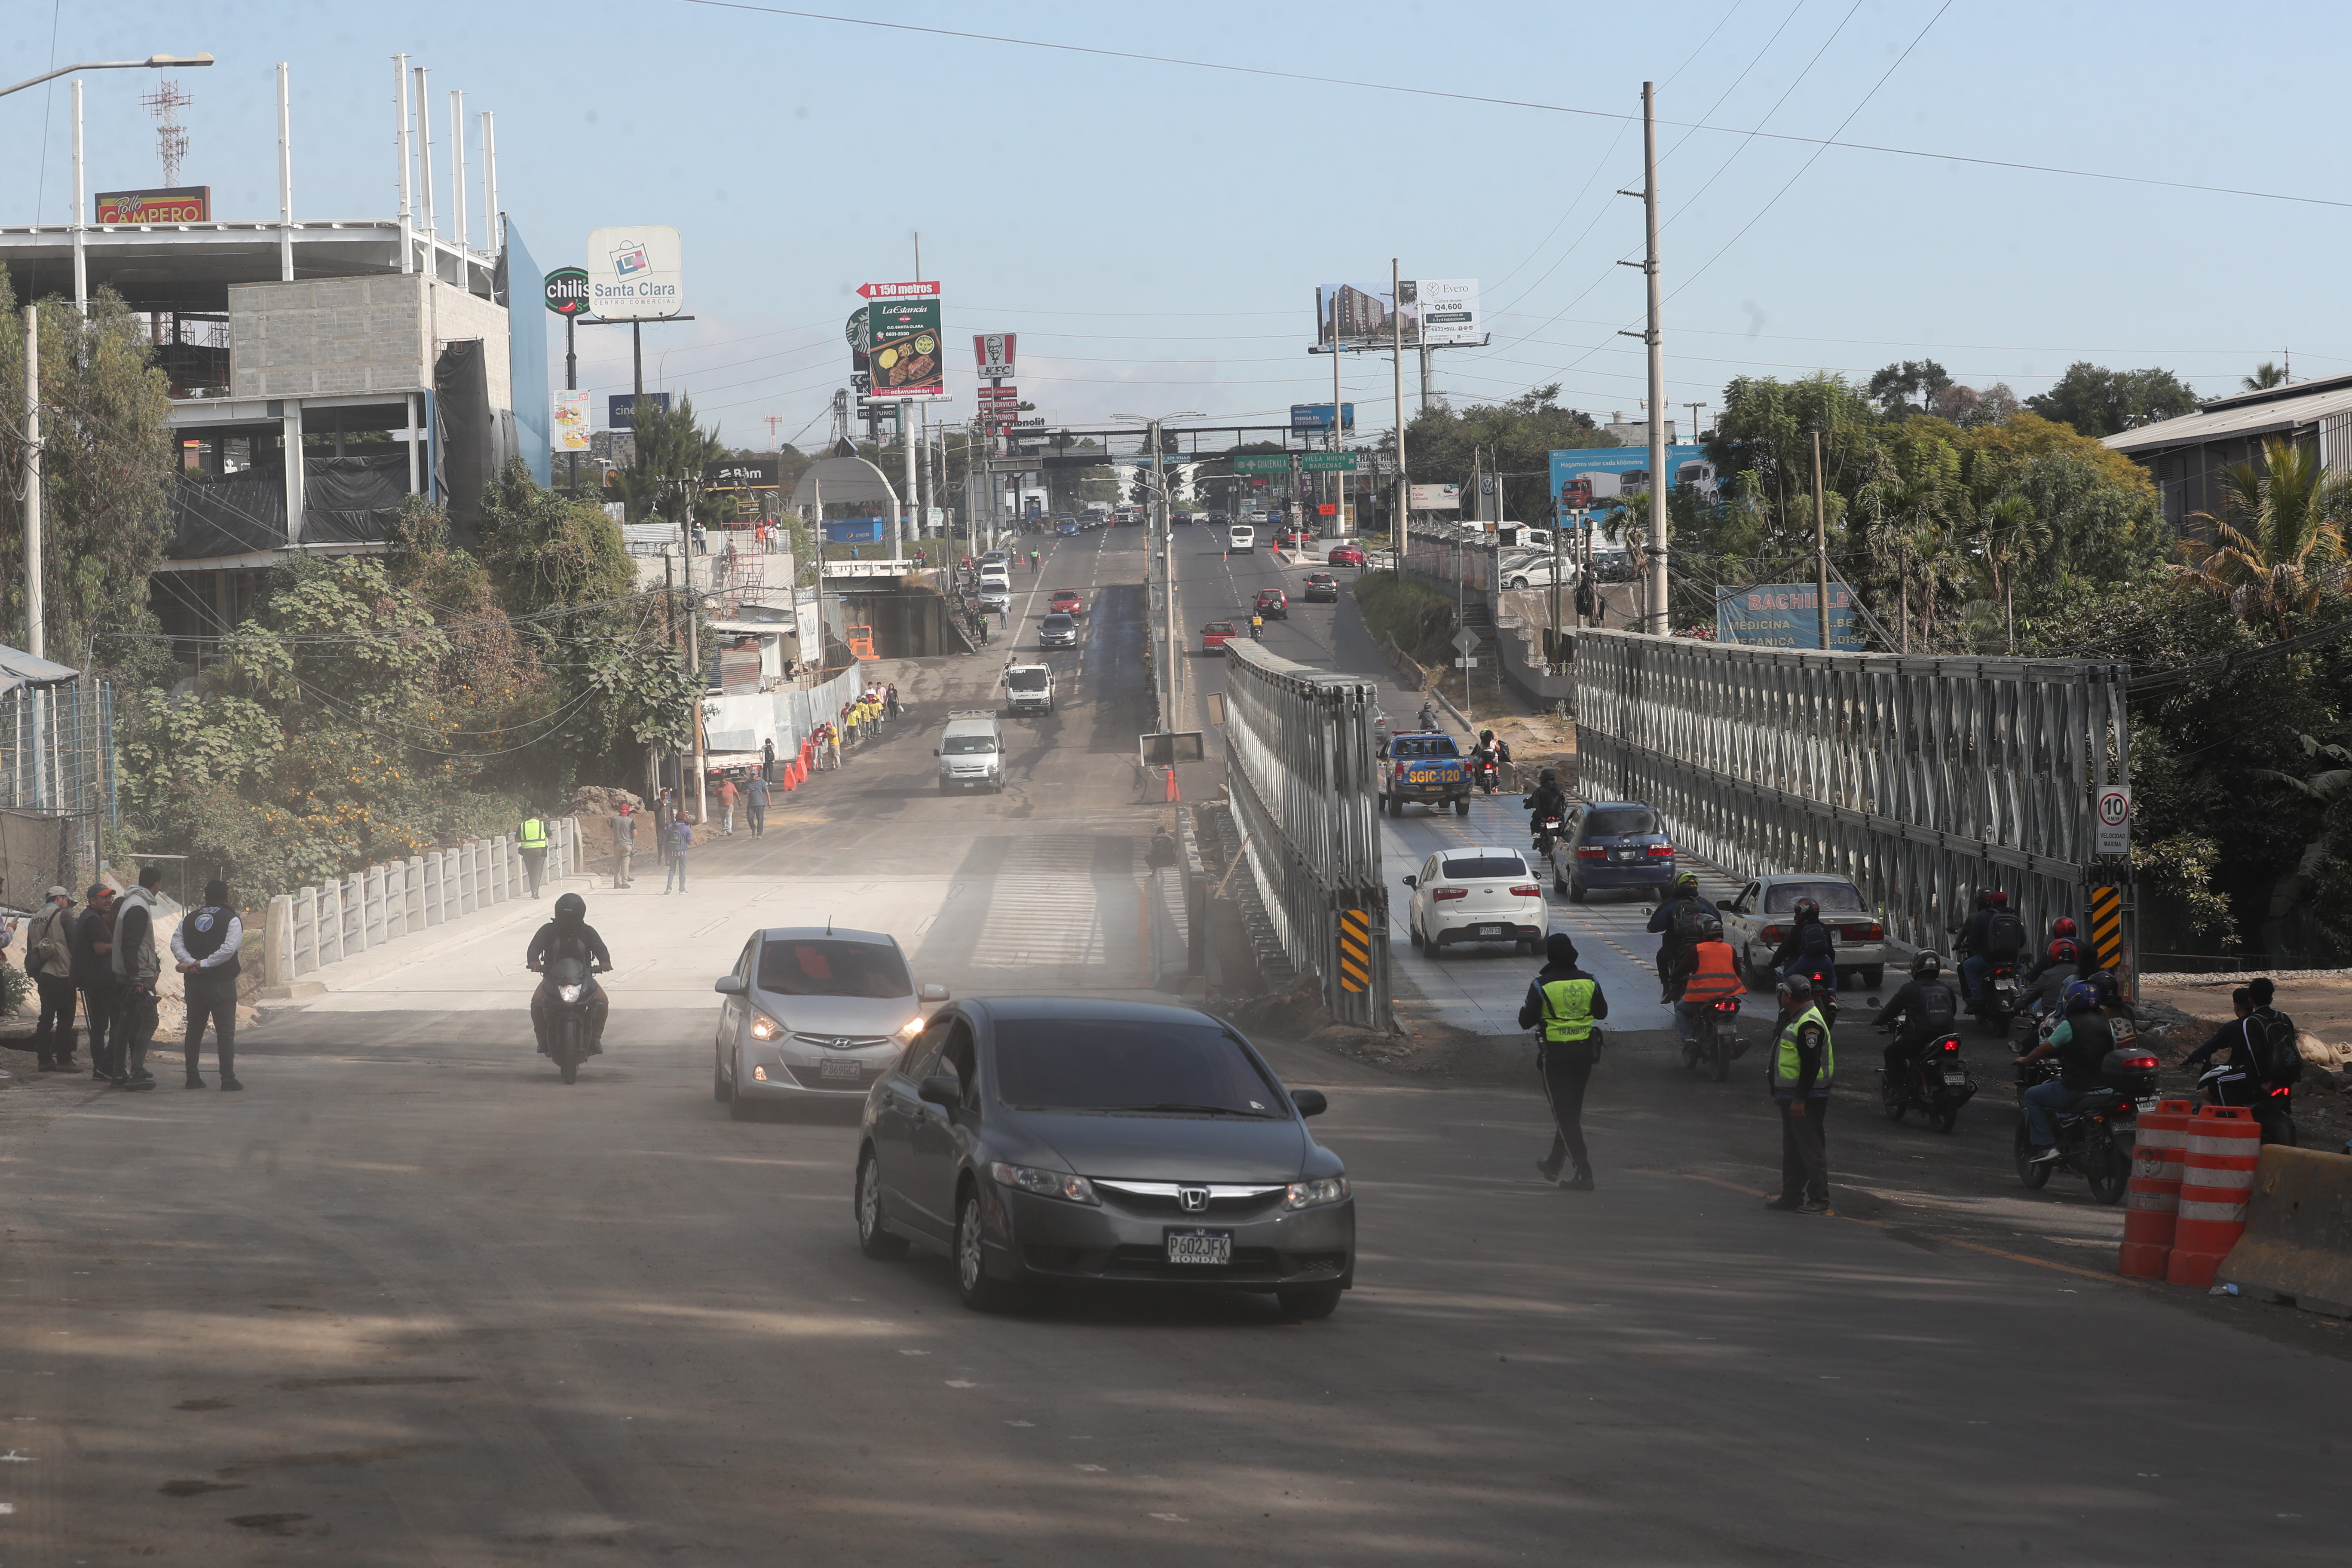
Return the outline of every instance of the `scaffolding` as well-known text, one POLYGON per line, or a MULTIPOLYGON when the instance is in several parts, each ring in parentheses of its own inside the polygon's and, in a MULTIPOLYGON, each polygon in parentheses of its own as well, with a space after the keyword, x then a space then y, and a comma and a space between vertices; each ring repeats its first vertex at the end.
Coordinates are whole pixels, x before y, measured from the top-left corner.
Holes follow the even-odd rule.
POLYGON ((0 802, 8 824, 0 840, 6 864, 0 879, 0 904, 17 910, 37 907, 47 885, 77 886, 98 867, 101 837, 118 828, 113 719, 114 695, 111 683, 87 679, 47 689, 26 687, 0 697, 0 802))

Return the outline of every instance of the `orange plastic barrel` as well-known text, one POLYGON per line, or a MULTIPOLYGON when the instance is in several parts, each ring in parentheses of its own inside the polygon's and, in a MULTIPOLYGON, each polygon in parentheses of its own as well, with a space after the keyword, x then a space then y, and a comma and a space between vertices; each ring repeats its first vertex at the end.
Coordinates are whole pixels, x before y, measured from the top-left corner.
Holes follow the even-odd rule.
POLYGON ((2249 1109, 2209 1106, 2199 1109, 2188 1128, 2174 1241, 2164 1277, 2173 1285, 2210 1286, 2221 1265, 2245 1228, 2245 1213, 2259 1159, 2260 1128, 2249 1109))
POLYGON ((2125 1237, 2119 1251, 2118 1272, 2126 1276, 2151 1279, 2164 1279, 2174 1243, 2188 1129, 2194 1118, 2195 1104, 2187 1100, 2166 1100, 2138 1117, 2132 1173, 2127 1188, 2125 1237))

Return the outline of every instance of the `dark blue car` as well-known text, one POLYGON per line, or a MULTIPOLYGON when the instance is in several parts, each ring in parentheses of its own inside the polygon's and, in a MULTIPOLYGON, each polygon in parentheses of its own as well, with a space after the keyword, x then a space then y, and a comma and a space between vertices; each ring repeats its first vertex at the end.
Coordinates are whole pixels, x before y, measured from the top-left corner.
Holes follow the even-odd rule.
POLYGON ((1658 814, 1643 803, 1603 802, 1573 805, 1562 836, 1550 850, 1554 891, 1581 904, 1593 890, 1630 889, 1660 899, 1672 883, 1675 868, 1674 847, 1658 814))

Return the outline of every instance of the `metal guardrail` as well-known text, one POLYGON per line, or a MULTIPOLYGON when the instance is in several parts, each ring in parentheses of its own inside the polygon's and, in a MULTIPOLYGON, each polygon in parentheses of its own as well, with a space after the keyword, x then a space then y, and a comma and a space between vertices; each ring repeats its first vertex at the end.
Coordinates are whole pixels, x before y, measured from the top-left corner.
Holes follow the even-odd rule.
POLYGON ((2062 914, 2084 919, 2090 886, 2124 889, 2126 968, 2137 966, 2128 862, 2094 854, 2095 791, 2130 777, 2125 666, 2099 662, 1800 652, 1585 629, 1573 634, 1581 795, 1590 799, 1640 799, 1664 813, 1677 841, 1726 868, 1841 873, 1882 901, 1892 935, 1917 945, 1946 949, 1981 887, 2007 889, 2032 931, 2062 914))
POLYGON ((1269 921, 1294 966, 1319 975, 1328 1008, 1341 1022, 1385 1028, 1390 1016, 1387 930, 1388 898, 1381 876, 1374 737, 1379 687, 1370 679, 1330 675, 1268 654, 1256 643, 1236 641, 1226 645, 1225 722, 1227 787, 1244 836, 1242 849, 1269 921), (1378 939, 1342 954, 1342 912, 1364 910, 1378 939))

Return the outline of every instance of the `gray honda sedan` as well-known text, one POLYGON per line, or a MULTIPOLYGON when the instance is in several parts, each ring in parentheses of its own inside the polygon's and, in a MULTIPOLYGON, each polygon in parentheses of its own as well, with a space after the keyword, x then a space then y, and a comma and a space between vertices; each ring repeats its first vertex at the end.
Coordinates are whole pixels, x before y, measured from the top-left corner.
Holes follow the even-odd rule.
POLYGON ((771 928, 751 933, 732 971, 713 984, 722 997, 715 1046, 713 1096, 739 1121, 751 1120, 760 1104, 830 1100, 849 1104, 867 1091, 924 1026, 920 1004, 947 1000, 947 989, 931 984, 917 988, 897 941, 888 934, 828 927, 771 928))
POLYGON ((1286 1090, 1256 1050, 1226 1023, 1193 1008, 1077 998, 987 998, 942 1008, 868 1093, 856 1165, 855 1207, 860 1245, 869 1258, 898 1258, 916 1239, 949 1252, 963 1304, 983 1311, 1005 1306, 1022 1286, 1076 1280, 1211 1286, 1273 1293, 1292 1317, 1328 1317, 1353 1279, 1354 1210, 1342 1160, 1309 1135, 1303 1120, 1327 1109, 1319 1090, 1286 1090))

